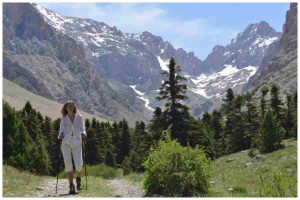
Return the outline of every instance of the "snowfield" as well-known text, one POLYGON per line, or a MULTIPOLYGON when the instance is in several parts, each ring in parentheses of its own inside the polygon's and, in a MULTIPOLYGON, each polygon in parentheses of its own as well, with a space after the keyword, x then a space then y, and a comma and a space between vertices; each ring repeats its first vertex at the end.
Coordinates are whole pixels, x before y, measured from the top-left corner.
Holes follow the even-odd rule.
POLYGON ((191 80, 194 84, 195 86, 194 87, 190 87, 188 88, 189 90, 206 98, 219 97, 223 95, 229 87, 233 89, 235 91, 236 87, 240 87, 246 83, 252 75, 253 76, 256 72, 258 67, 254 66, 250 66, 240 69, 239 69, 235 66, 229 65, 225 65, 223 70, 220 71, 212 74, 202 74, 195 79, 191 78, 191 80))
POLYGON ((161 59, 161 57, 160 56, 156 56, 162 70, 164 71, 168 71, 169 69, 168 68, 169 60, 165 60, 165 61, 161 59))

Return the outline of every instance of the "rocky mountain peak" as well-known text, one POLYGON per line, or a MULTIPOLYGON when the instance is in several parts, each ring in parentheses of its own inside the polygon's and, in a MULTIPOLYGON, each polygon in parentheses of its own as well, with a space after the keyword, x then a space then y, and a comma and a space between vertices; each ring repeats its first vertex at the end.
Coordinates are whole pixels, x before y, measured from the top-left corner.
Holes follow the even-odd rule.
POLYGON ((217 45, 213 47, 213 52, 223 52, 225 49, 225 47, 221 45, 217 45))
POLYGON ((249 42, 254 42, 252 43, 259 42, 257 39, 259 40, 264 39, 271 39, 270 42, 273 42, 273 40, 277 40, 280 35, 280 34, 270 26, 267 22, 263 21, 261 21, 261 22, 253 24, 248 25, 246 29, 241 33, 238 34, 236 39, 232 41, 234 42, 232 43, 243 43, 247 42, 249 45, 249 42))
POLYGON ((292 90, 297 90, 297 3, 290 3, 290 10, 287 11, 285 23, 283 27, 283 33, 281 37, 280 41, 275 42, 272 46, 272 50, 267 53, 262 62, 258 70, 254 76, 249 79, 243 90, 246 91, 251 91, 260 92, 260 88, 264 85, 270 85, 276 82, 280 87, 283 94, 287 91, 292 90))

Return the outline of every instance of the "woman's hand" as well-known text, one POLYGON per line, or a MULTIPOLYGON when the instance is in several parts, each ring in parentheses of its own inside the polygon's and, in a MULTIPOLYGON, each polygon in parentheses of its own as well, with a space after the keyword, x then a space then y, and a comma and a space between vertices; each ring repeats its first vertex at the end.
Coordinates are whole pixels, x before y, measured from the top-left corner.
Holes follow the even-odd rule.
POLYGON ((63 139, 64 137, 62 133, 59 137, 59 139, 63 139))
POLYGON ((85 135, 87 134, 81 133, 81 137, 82 139, 86 139, 87 136, 85 135))

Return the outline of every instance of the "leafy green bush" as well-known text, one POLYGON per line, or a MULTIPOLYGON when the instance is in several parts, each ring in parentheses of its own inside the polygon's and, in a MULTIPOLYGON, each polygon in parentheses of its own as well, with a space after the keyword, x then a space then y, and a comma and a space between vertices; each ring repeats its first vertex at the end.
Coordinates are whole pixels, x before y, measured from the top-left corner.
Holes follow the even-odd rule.
POLYGON ((143 186, 146 191, 146 195, 150 196, 153 195, 159 195, 176 197, 177 196, 204 196, 207 194, 209 186, 210 168, 210 160, 206 156, 203 150, 197 146, 194 148, 181 146, 179 142, 171 139, 170 128, 164 137, 164 140, 159 141, 157 148, 151 151, 150 154, 144 164, 146 171, 143 186))

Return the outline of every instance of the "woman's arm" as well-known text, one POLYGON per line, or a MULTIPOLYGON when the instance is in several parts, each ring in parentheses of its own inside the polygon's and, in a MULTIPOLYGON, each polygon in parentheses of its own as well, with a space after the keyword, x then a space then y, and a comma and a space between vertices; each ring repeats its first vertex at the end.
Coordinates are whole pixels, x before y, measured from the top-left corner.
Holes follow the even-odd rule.
POLYGON ((64 121, 62 116, 60 123, 60 125, 58 139, 63 139, 64 129, 65 131, 64 126, 64 121))

